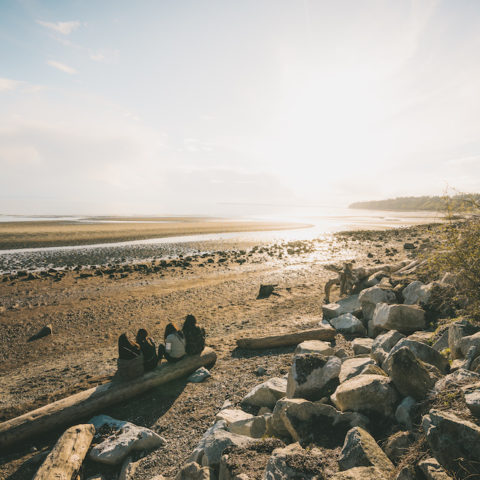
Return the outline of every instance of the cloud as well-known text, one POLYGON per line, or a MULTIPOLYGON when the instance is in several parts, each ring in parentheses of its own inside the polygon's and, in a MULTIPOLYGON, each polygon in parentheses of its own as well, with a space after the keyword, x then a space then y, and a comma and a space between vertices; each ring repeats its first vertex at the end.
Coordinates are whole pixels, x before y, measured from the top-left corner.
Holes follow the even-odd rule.
POLYGON ((9 91, 14 90, 22 84, 23 82, 18 81, 16 80, 5 78, 0 78, 0 92, 5 91, 9 91))
POLYGON ((107 63, 117 63, 119 56, 119 50, 111 49, 100 49, 102 50, 91 51, 89 55, 90 59, 96 62, 107 63))
POLYGON ((56 22, 48 22, 40 20, 36 20, 37 23, 44 27, 65 35, 69 35, 82 24, 78 21, 56 22))
POLYGON ((71 75, 77 73, 77 71, 73 68, 60 62, 52 60, 47 60, 47 64, 59 70, 69 74, 71 75))

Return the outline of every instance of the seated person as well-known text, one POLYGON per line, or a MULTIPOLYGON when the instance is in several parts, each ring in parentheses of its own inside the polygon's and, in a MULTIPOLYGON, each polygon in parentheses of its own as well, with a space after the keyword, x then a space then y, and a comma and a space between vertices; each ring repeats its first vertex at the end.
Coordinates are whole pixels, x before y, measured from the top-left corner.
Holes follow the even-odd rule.
POLYGON ((148 336, 147 330, 142 328, 137 331, 136 341, 140 347, 143 355, 144 368, 145 372, 153 370, 158 364, 158 360, 155 343, 152 338, 148 336))
POLYGON ((165 358, 170 362, 175 362, 181 359, 185 354, 185 339, 183 334, 173 323, 169 323, 166 327, 164 336, 165 342, 165 358))
POLYGON ((140 346, 135 342, 131 340, 126 333, 120 335, 118 342, 118 347, 119 357, 117 362, 118 368, 118 373, 122 379, 127 380, 141 376, 144 372, 143 359, 143 355, 140 346))
POLYGON ((187 354, 192 355, 198 354, 202 352, 205 346, 205 329, 197 326, 196 323, 196 318, 192 315, 187 315, 183 326, 182 331, 185 337, 186 345, 185 349, 187 354))

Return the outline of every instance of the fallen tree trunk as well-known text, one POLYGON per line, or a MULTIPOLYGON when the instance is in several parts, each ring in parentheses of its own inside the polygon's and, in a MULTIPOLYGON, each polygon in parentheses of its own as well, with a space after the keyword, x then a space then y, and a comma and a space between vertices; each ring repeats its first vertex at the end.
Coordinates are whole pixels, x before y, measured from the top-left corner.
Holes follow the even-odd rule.
POLYGON ((172 380, 183 377, 201 367, 214 363, 216 359, 216 353, 210 348, 205 348, 200 355, 188 356, 176 363, 164 364, 134 380, 122 382, 110 382, 65 398, 0 424, 0 449, 8 447, 18 442, 39 434, 48 432, 52 430, 66 425, 70 425, 76 421, 98 412, 105 407, 131 398, 172 380))
POLYGON ((95 427, 91 424, 83 424, 72 427, 65 431, 58 441, 32 480, 50 480, 54 479, 65 480, 76 480, 82 464, 95 434, 95 427))
POLYGON ((237 347, 244 349, 261 349, 297 345, 302 342, 308 340, 319 340, 330 341, 334 339, 336 332, 332 327, 324 327, 317 329, 300 331, 298 332, 274 336, 254 338, 237 339, 237 347))

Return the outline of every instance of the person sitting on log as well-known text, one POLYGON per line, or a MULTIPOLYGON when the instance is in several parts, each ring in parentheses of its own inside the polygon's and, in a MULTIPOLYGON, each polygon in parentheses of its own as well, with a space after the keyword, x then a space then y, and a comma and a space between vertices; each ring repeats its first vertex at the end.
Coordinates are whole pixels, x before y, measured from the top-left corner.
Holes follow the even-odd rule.
POLYGON ((118 347, 119 357, 117 362, 118 368, 118 372, 121 378, 126 380, 136 378, 144 374, 143 355, 140 346, 128 337, 127 333, 124 333, 119 336, 118 343, 118 347))
POLYGON ((144 367, 144 371, 147 372, 153 370, 157 365, 159 360, 158 358, 155 344, 153 340, 148 334, 146 329, 142 328, 138 330, 136 337, 136 341, 140 347, 143 355, 144 367))
POLYGON ((177 328, 173 323, 169 323, 166 327, 164 336, 165 342, 165 358, 170 362, 176 362, 185 356, 185 339, 182 331, 177 328))
POLYGON ((184 323, 182 329, 185 338, 186 344, 185 350, 188 355, 193 355, 200 354, 203 350, 205 346, 205 329, 196 325, 196 319, 192 314, 187 315, 184 323))

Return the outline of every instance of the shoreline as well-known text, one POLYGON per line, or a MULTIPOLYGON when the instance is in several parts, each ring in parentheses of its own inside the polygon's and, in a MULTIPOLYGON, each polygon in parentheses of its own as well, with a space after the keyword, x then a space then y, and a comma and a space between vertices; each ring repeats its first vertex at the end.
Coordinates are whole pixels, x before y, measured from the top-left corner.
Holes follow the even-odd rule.
MULTIPOLYGON (((435 234, 423 225, 406 229, 359 232, 338 236, 329 242, 302 241, 218 252, 164 262, 155 261, 137 265, 114 265, 108 268, 69 270, 62 272, 48 272, 37 278, 2 276, 8 280, 0 282, 0 320, 4 333, 0 340, 0 421, 11 418, 74 393, 109 381, 116 370, 116 346, 118 335, 124 331, 135 332, 138 327, 146 328, 157 342, 162 339, 165 326, 170 321, 181 324, 186 314, 193 313, 207 330, 207 345, 215 349, 218 359, 210 380, 202 384, 187 384, 183 381, 174 382, 164 389, 155 389, 136 400, 108 408, 104 413, 153 428, 168 440, 167 447, 148 456, 137 478, 150 478, 155 471, 173 477, 226 399, 236 404, 259 381, 255 372, 260 365, 267 370, 269 376, 283 376, 288 370, 293 349, 282 349, 270 356, 238 355, 235 341, 241 336, 265 335, 315 327, 322 318, 323 287, 326 281, 336 275, 326 268, 327 262, 340 264, 351 259, 358 265, 375 266, 414 258, 435 234), (256 300, 260 284, 277 284, 278 295, 265 300, 256 300), (31 342, 27 339, 46 324, 52 325, 53 335, 31 342), (403 250, 403 242, 416 241, 416 251, 403 250)), ((44 437, 33 439, 0 457, 0 476, 14 480, 31 477, 32 445, 39 452, 47 451, 58 438, 58 432, 51 432, 44 437)), ((337 338, 337 345, 343 345, 344 340, 337 338)))

